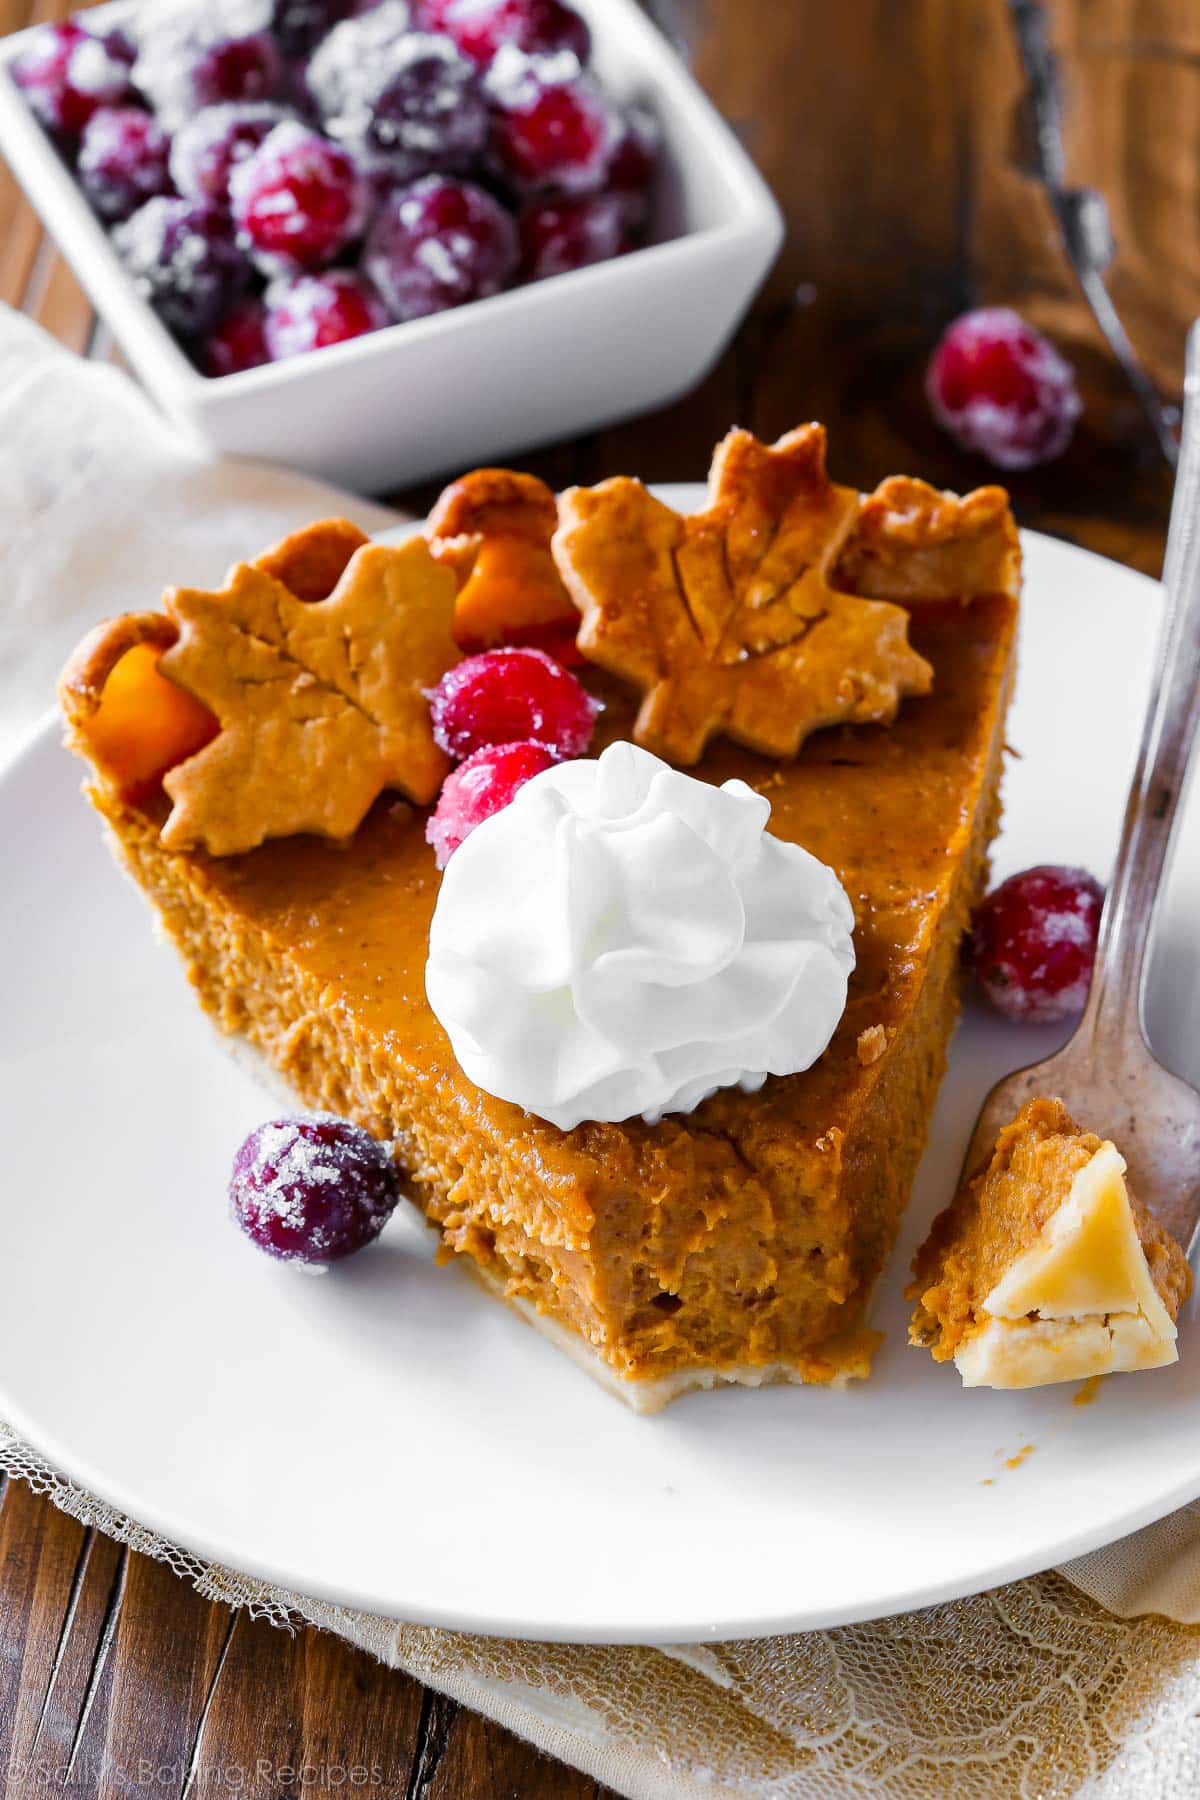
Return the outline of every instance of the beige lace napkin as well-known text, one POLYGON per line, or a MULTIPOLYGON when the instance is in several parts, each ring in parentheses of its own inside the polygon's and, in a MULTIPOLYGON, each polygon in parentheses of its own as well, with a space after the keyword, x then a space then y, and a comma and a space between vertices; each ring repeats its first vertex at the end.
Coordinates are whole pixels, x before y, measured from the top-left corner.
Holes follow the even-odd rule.
MULTIPOLYGON (((0 1424, 0 1471, 28 1482, 66 1512, 172 1567, 206 1595, 285 1625, 303 1620, 333 1631, 492 1718, 634 1800, 926 1800, 1067 1800, 1195 1800, 1200 1793, 1200 1627, 1200 1504, 1060 1571, 967 1600, 872 1624, 774 1639, 679 1649, 583 1648, 480 1639, 355 1613, 270 1587, 192 1556, 71 1485, 0 1424)), ((65 355, 30 324, 0 310, 0 757, 48 706, 54 674, 81 628, 106 611, 147 602, 168 580, 215 581, 234 557, 324 510, 346 510, 368 529, 390 516, 280 471, 215 461, 180 443, 124 377, 65 355)))

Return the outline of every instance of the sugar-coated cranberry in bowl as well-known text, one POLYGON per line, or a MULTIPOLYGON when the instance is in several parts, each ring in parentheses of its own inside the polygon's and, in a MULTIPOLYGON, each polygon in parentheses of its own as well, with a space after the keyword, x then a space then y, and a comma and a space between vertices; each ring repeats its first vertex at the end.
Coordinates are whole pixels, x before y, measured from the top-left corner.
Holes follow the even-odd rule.
POLYGON ((513 278, 519 262, 517 229, 513 215, 487 191, 471 183, 442 175, 431 175, 393 191, 381 205, 364 243, 363 266, 396 321, 424 317, 501 291, 513 278))
POLYGON ((590 54, 590 31, 578 12, 561 0, 418 0, 419 16, 430 28, 448 34, 462 51, 480 66, 487 67, 504 44, 513 44, 523 52, 550 54, 565 50, 573 54, 582 65, 590 54))
POLYGON ((319 1115, 271 1120, 252 1131, 235 1154, 228 1192, 234 1220, 253 1243, 277 1260, 319 1268, 349 1256, 376 1239, 398 1204, 400 1193, 395 1165, 386 1147, 357 1126, 337 1117, 319 1115))
POLYGON ((538 280, 615 258, 627 244, 626 211, 622 197, 610 192, 569 201, 547 200, 532 204, 523 211, 519 223, 523 274, 527 280, 538 280))
POLYGON ((133 79, 165 127, 172 131, 205 106, 227 102, 264 100, 274 97, 280 88, 285 65, 271 33, 259 27, 262 7, 252 4, 242 7, 172 9, 161 22, 151 24, 141 38, 133 79))
POLYGON ((122 34, 94 32, 78 21, 72 20, 40 26, 13 65, 12 73, 27 102, 41 123, 59 139, 71 139, 79 134, 99 107, 121 105, 135 98, 131 76, 132 48, 122 34))
POLYGON ((246 289, 248 271, 234 241, 226 214, 210 204, 177 197, 152 198, 115 230, 113 243, 137 290, 169 327, 187 339, 210 331, 246 289))
POLYGON ((387 312, 371 286, 360 273, 347 269, 333 269, 277 279, 266 290, 265 339, 270 359, 274 361, 343 342, 380 328, 389 322, 387 312))
POLYGON ((488 110, 477 69, 446 36, 410 32, 380 52, 347 89, 337 110, 324 115, 324 126, 329 135, 353 148, 367 168, 404 179, 436 171, 444 172, 468 168, 483 152, 488 136, 488 110))
POLYGON ((567 51, 553 56, 527 55, 512 46, 503 46, 485 76, 485 88, 491 105, 490 154, 498 174, 520 192, 553 191, 567 196, 595 192, 604 186, 612 160, 624 135, 623 115, 567 51))
POLYGON ((448 670, 429 697, 434 736, 439 746, 458 761, 487 746, 537 740, 552 750, 557 758, 577 758, 586 755, 602 704, 587 693, 575 676, 538 648, 516 647, 493 649, 465 659, 448 670))
POLYGON ((484 745, 453 770, 444 782, 438 802, 426 825, 426 839, 434 850, 437 868, 444 868, 461 843, 486 819, 507 806, 530 779, 556 764, 558 759, 548 746, 535 740, 497 745, 484 745))
POLYGON ((1006 1018, 1031 1023, 1055 1022, 1079 1014, 1086 1001, 1094 962, 1104 895, 1102 885, 1084 869, 1039 864, 1000 883, 975 910, 964 948, 965 960, 983 997, 1006 1018))
POLYGON ((82 134, 76 167, 79 182, 95 212, 108 223, 117 223, 129 217, 148 199, 174 191, 169 167, 170 139, 154 117, 137 106, 100 107, 91 117, 82 134))
POLYGON ((204 373, 215 377, 233 374, 263 365, 272 360, 265 336, 266 309, 261 298, 253 294, 235 306, 204 340, 199 350, 198 363, 204 373))
POLYGON ((349 153, 297 120, 286 120, 273 129, 255 151, 233 166, 229 181, 231 208, 239 242, 259 269, 268 275, 317 268, 332 262, 361 234, 368 214, 369 190, 360 167, 349 153))
POLYGON ((229 180, 234 167, 256 151, 275 126, 289 116, 285 108, 275 102, 231 102, 204 108, 177 131, 170 146, 170 171, 178 192, 190 197, 229 204, 229 180))
POLYGON ((964 313, 948 327, 936 347, 928 367, 925 387, 934 416, 962 447, 981 454, 1000 468, 1013 471, 1031 468, 1056 458, 1067 448, 1082 408, 1072 368, 1049 340, 1008 307, 987 307, 964 313))

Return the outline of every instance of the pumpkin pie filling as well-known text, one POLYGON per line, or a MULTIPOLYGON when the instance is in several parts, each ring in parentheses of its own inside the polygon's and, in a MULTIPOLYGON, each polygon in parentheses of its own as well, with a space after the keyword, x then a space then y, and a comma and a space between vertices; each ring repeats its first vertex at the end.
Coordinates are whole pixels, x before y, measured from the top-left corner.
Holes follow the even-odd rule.
MULTIPOLYGON (((305 1104, 341 1113, 393 1145, 412 1198, 440 1234, 443 1257, 458 1257, 637 1408, 651 1411, 687 1387, 776 1380, 839 1382, 867 1372, 871 1345, 863 1308, 891 1249, 921 1152, 958 1005, 958 940, 982 885, 995 823, 1017 613, 1012 556, 994 593, 906 601, 911 649, 931 670, 931 692, 905 699, 894 722, 815 729, 791 760, 776 760, 724 738, 712 741, 691 773, 710 783, 740 778, 771 801, 770 832, 806 848, 836 872, 854 905, 856 961, 844 1014, 826 1053, 802 1074, 769 1078, 757 1093, 726 1087, 686 1114, 558 1127, 476 1087, 464 1075, 424 994, 429 928, 440 882, 419 809, 385 791, 348 839, 286 834, 227 856, 164 845, 168 797, 123 787, 94 757, 85 722, 104 694, 63 691, 73 742, 98 768, 87 792, 109 826, 117 853, 153 904, 207 1013, 258 1051, 305 1104)), ((587 686, 606 703, 595 748, 635 736, 638 701, 618 674, 586 669, 587 686)), ((890 544, 861 535, 855 553, 862 590, 898 597, 890 544)), ((203 742, 205 720, 181 720, 203 742)))

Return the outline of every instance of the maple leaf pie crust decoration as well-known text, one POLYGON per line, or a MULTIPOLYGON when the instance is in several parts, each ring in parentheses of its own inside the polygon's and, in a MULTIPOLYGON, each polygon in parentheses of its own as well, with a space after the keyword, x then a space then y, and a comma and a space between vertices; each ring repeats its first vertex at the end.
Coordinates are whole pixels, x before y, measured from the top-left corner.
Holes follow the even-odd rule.
POLYGON ((294 534, 253 562, 236 565, 220 590, 173 588, 164 596, 164 614, 129 615, 101 627, 79 648, 60 681, 60 696, 74 745, 111 781, 116 771, 96 743, 106 684, 128 649, 145 642, 158 650, 158 673, 213 715, 218 728, 205 745, 164 770, 161 783, 173 804, 160 834, 169 850, 205 849, 215 857, 251 850, 268 839, 303 833, 348 839, 383 789, 396 789, 418 804, 431 802, 451 764, 434 741, 426 693, 459 657, 452 633, 456 581, 418 536, 397 547, 373 544, 346 521, 327 521, 294 534))
POLYGON ((837 724, 891 724, 904 697, 928 694, 933 671, 908 642, 908 613, 890 597, 942 599, 1012 591, 1019 563, 1016 538, 1003 489, 982 489, 962 500, 907 478, 894 478, 868 498, 831 482, 826 472, 824 428, 808 424, 767 447, 743 429, 732 431, 714 453, 706 510, 684 517, 653 497, 639 480, 621 477, 562 495, 553 547, 556 564, 583 618, 577 643, 587 659, 642 689, 644 698, 634 731, 635 741, 680 766, 696 764, 713 736, 722 735, 767 756, 790 759, 814 730, 837 724))

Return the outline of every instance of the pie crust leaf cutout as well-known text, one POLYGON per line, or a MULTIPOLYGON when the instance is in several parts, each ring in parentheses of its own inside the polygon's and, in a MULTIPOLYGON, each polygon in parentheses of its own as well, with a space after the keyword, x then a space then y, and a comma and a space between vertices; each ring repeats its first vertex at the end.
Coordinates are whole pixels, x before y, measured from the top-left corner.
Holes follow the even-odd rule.
POLYGON ((908 602, 1019 592, 1020 546, 1006 491, 998 486, 983 487, 962 497, 938 490, 915 478, 896 476, 887 479, 863 502, 838 558, 833 585, 870 597, 908 602))
POLYGON ((426 534, 435 557, 454 570, 460 588, 455 613, 455 638, 463 650, 477 651, 503 643, 552 643, 556 638, 574 639, 579 617, 551 555, 551 540, 557 524, 557 503, 553 491, 534 476, 506 469, 481 468, 462 476, 444 490, 428 518, 426 534))
POLYGON ((591 661, 639 686, 645 694, 634 732, 636 742, 677 764, 695 764, 711 738, 721 733, 767 756, 792 757, 812 730, 840 723, 891 723, 904 696, 929 693, 933 671, 908 643, 908 614, 899 606, 837 587, 833 571, 863 507, 857 492, 833 485, 826 472, 824 431, 810 424, 767 446, 745 431, 733 431, 716 450, 706 510, 686 518, 652 497, 639 481, 619 478, 562 495, 554 558, 583 619, 578 646, 591 661))
POLYGON ((250 850, 269 838, 308 832, 335 838, 350 837, 381 790, 395 787, 419 805, 432 800, 450 765, 433 740, 426 692, 459 656, 452 635, 455 582, 419 537, 397 547, 351 542, 336 521, 289 540, 255 564, 237 565, 223 590, 173 589, 163 601, 179 638, 160 658, 160 672, 213 712, 221 729, 203 750, 169 770, 162 783, 174 805, 160 836, 174 851, 203 847, 217 856, 250 850), (292 587, 315 594, 340 567, 335 588, 323 599, 304 599, 292 587))

